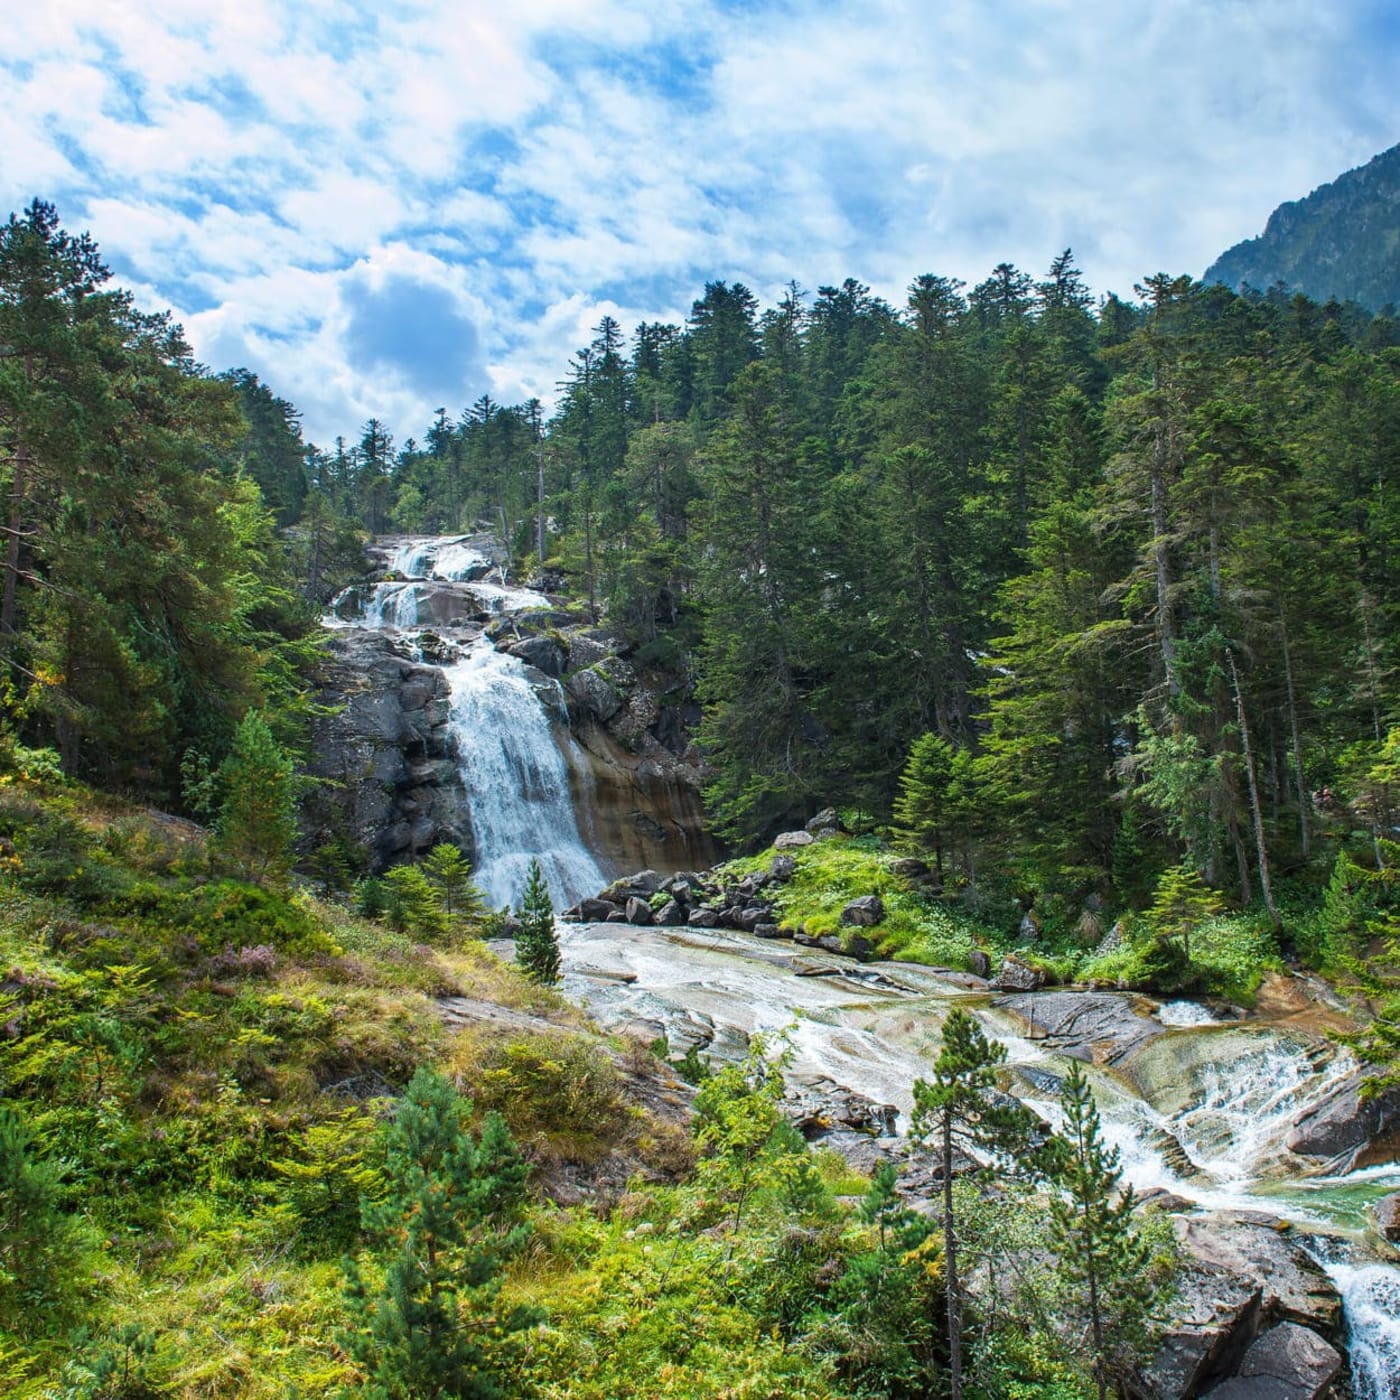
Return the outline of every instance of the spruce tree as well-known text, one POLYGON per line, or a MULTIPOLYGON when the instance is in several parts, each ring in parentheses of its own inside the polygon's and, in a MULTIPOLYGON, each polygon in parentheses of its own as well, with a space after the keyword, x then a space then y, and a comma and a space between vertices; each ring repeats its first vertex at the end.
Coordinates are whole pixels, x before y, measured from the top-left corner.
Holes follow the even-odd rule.
POLYGON ((896 833, 899 839, 920 853, 934 853, 937 870, 942 873, 949 826, 949 787, 952 777, 954 755, 952 747, 944 737, 933 733, 925 733, 914 742, 899 781, 899 792, 893 811, 896 833))
POLYGON ((1064 1120, 1059 1143, 1058 1182, 1064 1193, 1051 1200, 1050 1242, 1065 1284, 1065 1306, 1087 1329, 1092 1359, 1092 1374, 1101 1400, 1141 1349, 1146 1323, 1156 1290, 1151 1271, 1151 1251, 1136 1228, 1132 1189, 1118 1195, 1121 1174, 1119 1150, 1105 1148, 1098 1111, 1080 1065, 1074 1060, 1062 1087, 1061 1104, 1064 1120))
POLYGON ((362 1201, 363 1226, 377 1246, 382 1264, 382 1284, 376 1289, 357 1265, 347 1261, 349 1327, 341 1341, 367 1374, 362 1393, 380 1400, 501 1400, 507 1393, 495 1372, 491 1343, 533 1320, 521 1309, 497 1310, 502 1263, 523 1242, 525 1227, 512 1222, 513 1209, 522 1195, 527 1169, 500 1115, 487 1114, 477 1135, 471 1131, 472 1106, 440 1075, 424 1066, 413 1076, 386 1136, 385 1164, 389 1190, 381 1201, 362 1201))
POLYGON ((293 762, 277 743, 260 712, 248 710, 235 733, 232 748, 218 770, 217 781, 223 796, 215 828, 217 850, 232 861, 248 879, 282 881, 290 869, 292 845, 297 835, 296 794, 293 762))
POLYGON ((942 1177, 942 1226, 945 1265, 946 1317, 952 1400, 962 1400, 963 1293, 958 1271, 958 1245, 953 1188, 954 1167, 959 1153, 970 1150, 1004 1156, 1028 1147, 1035 1118, 1029 1111, 996 1089, 996 1067, 1006 1060, 1006 1047, 998 1041, 989 1041, 974 1018, 962 1009, 953 1009, 946 1020, 932 1081, 915 1080, 911 1136, 917 1144, 932 1144, 942 1177))
POLYGON ((409 932, 427 941, 447 938, 450 925, 439 892, 418 866, 401 865, 387 871, 382 882, 387 893, 387 912, 391 923, 399 932, 409 932))
POLYGON ((422 861, 422 871, 438 892, 443 910, 450 920, 472 919, 481 917, 484 912, 484 903, 481 893, 472 882, 470 865, 460 849, 444 842, 434 847, 422 861))
POLYGON ((1190 936, 1204 921, 1223 910, 1224 904, 1219 895, 1206 884, 1197 870, 1187 862, 1164 871, 1158 880, 1152 904, 1142 917, 1159 940, 1178 936, 1184 959, 1189 968, 1191 956, 1190 936))
POLYGON ((559 946, 555 928, 553 906, 538 860, 532 859, 528 871, 526 887, 518 910, 519 928, 515 940, 516 960, 532 979, 546 985, 553 985, 559 981, 561 961, 559 946))

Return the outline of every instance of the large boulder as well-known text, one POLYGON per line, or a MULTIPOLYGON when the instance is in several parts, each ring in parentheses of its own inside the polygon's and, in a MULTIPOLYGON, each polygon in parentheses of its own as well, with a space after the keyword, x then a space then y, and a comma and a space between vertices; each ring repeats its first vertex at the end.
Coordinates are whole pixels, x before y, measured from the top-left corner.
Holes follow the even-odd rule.
POLYGON ((841 828, 841 822, 835 807, 828 807, 820 812, 805 824, 805 829, 814 836, 827 836, 837 833, 841 828))
POLYGON ((1400 1242, 1400 1192, 1394 1192, 1373 1203, 1372 1212, 1378 1230, 1385 1239, 1392 1242, 1400 1242))
POLYGON ((1207 1400, 1323 1400, 1330 1392, 1333 1381, 1341 1369, 1343 1359, 1339 1351, 1315 1332, 1293 1323, 1285 1322, 1269 1329, 1249 1347, 1237 1375, 1206 1392, 1207 1400))
POLYGON ((799 830, 780 833, 775 839, 773 844, 775 849, 780 851, 797 848, 812 844, 815 838, 810 832, 799 830))
POLYGON ((1344 1172, 1395 1160, 1400 1154, 1400 1089, 1363 1098, 1364 1075, 1353 1074, 1297 1119, 1286 1141, 1287 1148, 1296 1154, 1321 1159, 1335 1172, 1344 1172))
POLYGON ((653 915, 650 905, 644 900, 634 896, 627 900, 624 911, 626 920, 629 924, 640 926, 650 926, 653 922, 653 915))
POLYGON ((578 906, 580 918, 586 922, 605 922, 612 913, 617 912, 618 906, 613 902, 599 898, 584 898, 578 906))
POLYGON ((1028 992, 1037 990, 1044 985, 1046 978, 1044 972, 1012 953, 1004 959, 997 975, 992 985, 1001 990, 1028 992))
POLYGON ((566 658, 564 647, 554 638, 543 635, 536 635, 515 643, 506 648, 508 654, 518 658, 554 680, 560 679, 564 674, 566 658))
POLYGON ((882 922, 885 916, 885 908, 882 898, 877 894, 871 894, 852 900, 842 909, 841 920, 842 924, 864 927, 872 927, 882 922))
POLYGON ((593 667, 570 674, 565 683, 565 689, 570 700, 578 709, 601 723, 605 723, 616 715, 623 707, 623 698, 609 680, 593 667))
POLYGON ((780 854, 773 857, 770 863, 769 872, 771 879, 775 882, 781 883, 791 879, 796 871, 796 858, 790 855, 780 854))
POLYGON ((1289 1321, 1313 1329, 1329 1339, 1340 1339, 1343 1327, 1343 1303, 1335 1284, 1282 1221, 1259 1212, 1213 1212, 1205 1215, 1178 1218, 1173 1225, 1182 1253, 1219 1273, 1233 1272, 1261 1284, 1267 1321, 1289 1321))
POLYGON ((994 1005, 1016 1017, 1036 1041, 1044 1043, 1047 1048, 1087 1062, 1115 1065, 1145 1044, 1167 1033, 1164 1027, 1149 1014, 1145 1003, 1130 994, 1103 991, 1091 992, 1052 990, 1034 996, 1016 995, 999 998, 994 1005))

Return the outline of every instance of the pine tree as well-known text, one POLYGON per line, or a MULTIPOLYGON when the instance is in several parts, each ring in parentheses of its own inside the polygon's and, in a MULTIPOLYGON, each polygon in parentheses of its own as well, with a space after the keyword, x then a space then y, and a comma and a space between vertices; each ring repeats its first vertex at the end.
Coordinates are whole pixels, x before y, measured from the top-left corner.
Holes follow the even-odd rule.
POLYGON ((401 932, 406 931, 428 941, 446 938, 450 925, 439 892, 418 866, 402 865, 388 870, 382 879, 387 895, 387 913, 392 925, 401 932))
POLYGON ((217 851, 230 859, 247 878, 282 881, 290 868, 292 845, 297 835, 296 788, 292 761, 277 743, 260 712, 248 710, 235 733, 232 748, 218 770, 217 782, 224 795, 215 827, 217 851))
POLYGON ((1179 938, 1184 961, 1189 965, 1191 957, 1190 936, 1203 922, 1223 910, 1224 904, 1217 892, 1207 886, 1198 871, 1188 863, 1165 870, 1158 880, 1152 904, 1142 917, 1158 939, 1179 938))
POLYGON ((470 865, 460 849, 453 845, 443 843, 432 848, 422 862, 422 871, 438 892, 443 910, 451 921, 480 918, 484 912, 484 903, 480 890, 472 883, 470 865))
POLYGON ((388 1192, 381 1201, 362 1201, 363 1226, 376 1245, 383 1264, 383 1283, 376 1291, 357 1264, 347 1262, 349 1327, 341 1342, 367 1374, 362 1392, 379 1400, 501 1400, 507 1393, 494 1371, 492 1342, 534 1320, 521 1309, 497 1311, 502 1262, 524 1241, 525 1226, 512 1223, 513 1208, 522 1195, 527 1169, 499 1113, 487 1114, 477 1135, 471 1131, 472 1106, 440 1075, 424 1066, 412 1078, 385 1137, 388 1192))
MULTIPOLYGON (((63 1168, 58 1162, 38 1157, 34 1137, 16 1109, 0 1104, 0 1309, 7 1311, 15 1293, 47 1287, 53 1273, 70 1249, 73 1230, 63 1210, 63 1168)), ((21 1320, 28 1304, 20 1303, 21 1320)))
POLYGON ((932 1143, 942 1176, 942 1225, 945 1266, 946 1316, 952 1400, 962 1400, 962 1335, 964 1300, 958 1272, 958 1245, 953 1190, 954 1169, 959 1152, 970 1149, 995 1155, 1006 1155, 1028 1145, 1034 1120, 1029 1111, 996 1090, 996 1067, 1006 1060, 1006 1047, 998 1041, 989 1041, 974 1018, 962 1009, 953 1009, 946 1020, 932 1081, 915 1079, 911 1137, 918 1144, 932 1143))
POLYGON ((527 881, 518 913, 520 926, 515 939, 516 960, 532 979, 546 985, 556 984, 560 978, 561 956, 555 928, 553 906, 538 860, 532 859, 528 870, 527 881))
POLYGON ((1117 1195, 1122 1175, 1118 1150, 1105 1148, 1097 1108, 1079 1063, 1073 1060, 1060 1096, 1063 1115, 1057 1176, 1064 1193, 1052 1199, 1050 1243, 1066 1287, 1066 1304, 1088 1329, 1092 1360, 1092 1374, 1101 1400, 1135 1355, 1141 1354, 1147 1320, 1156 1291, 1151 1264, 1151 1251, 1135 1226, 1133 1190, 1117 1195))

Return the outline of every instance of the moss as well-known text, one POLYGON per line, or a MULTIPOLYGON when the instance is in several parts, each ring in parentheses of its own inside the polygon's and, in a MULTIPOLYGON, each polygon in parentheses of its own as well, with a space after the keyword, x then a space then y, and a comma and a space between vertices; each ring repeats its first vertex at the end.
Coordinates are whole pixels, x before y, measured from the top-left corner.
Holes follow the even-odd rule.
POLYGON ((772 848, 724 867, 724 872, 736 879, 769 868, 775 855, 793 856, 796 868, 792 879, 765 891, 774 897, 780 929, 789 934, 802 930, 811 935, 865 936, 876 946, 877 956, 967 969, 973 951, 983 945, 1001 946, 999 937, 961 912, 915 891, 891 869, 896 857, 872 837, 833 836, 781 853, 772 848), (884 921, 872 928, 852 928, 841 924, 841 912, 854 898, 879 893, 885 906, 884 921))

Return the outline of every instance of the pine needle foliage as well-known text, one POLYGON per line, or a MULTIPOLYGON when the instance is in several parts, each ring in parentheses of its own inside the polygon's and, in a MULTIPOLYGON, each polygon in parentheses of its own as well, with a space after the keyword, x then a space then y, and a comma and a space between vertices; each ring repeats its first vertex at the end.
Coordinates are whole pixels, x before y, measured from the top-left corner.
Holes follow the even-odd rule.
POLYGON ((516 960, 532 979, 544 985, 553 985, 560 980, 561 958, 555 926, 552 901, 538 861, 532 860, 528 870, 527 881, 518 912, 519 927, 515 940, 516 960))
POLYGON ((1079 1063, 1073 1060, 1060 1096, 1063 1115, 1056 1174, 1061 1191, 1051 1202, 1050 1241, 1063 1282, 1066 1319, 1080 1326, 1076 1344, 1087 1342, 1099 1400, 1103 1400, 1144 1348, 1148 1319, 1158 1290, 1152 1267, 1152 1252, 1136 1225, 1132 1188, 1118 1193, 1122 1176, 1119 1151, 1104 1144, 1099 1114, 1079 1063))
POLYGON ((472 1103, 460 1097, 444 1077, 425 1066, 411 1080, 384 1141, 388 1189, 382 1200, 363 1202, 362 1219, 366 1232, 377 1242, 380 1268, 371 1272, 347 1261, 349 1327, 341 1340, 365 1373, 365 1384, 353 1393, 381 1400, 500 1400, 508 1393, 498 1373, 492 1350, 500 1339, 534 1321, 524 1309, 497 1309, 503 1263, 525 1241, 526 1228, 513 1222, 528 1170, 500 1115, 488 1113, 476 1134, 471 1129, 472 1103))
POLYGON ((958 1273, 958 1241, 953 1186, 954 1169, 962 1152, 1005 1157, 1029 1150, 1034 1119, 1030 1112, 997 1089, 996 1070, 1007 1058, 1004 1044, 988 1039, 975 1019, 962 1009, 953 1009, 946 1020, 932 1080, 915 1079, 911 1138, 922 1146, 931 1144, 941 1172, 943 1245, 946 1271, 946 1318, 949 1352, 949 1383, 952 1400, 961 1400, 963 1381, 962 1368, 963 1286, 958 1273))

